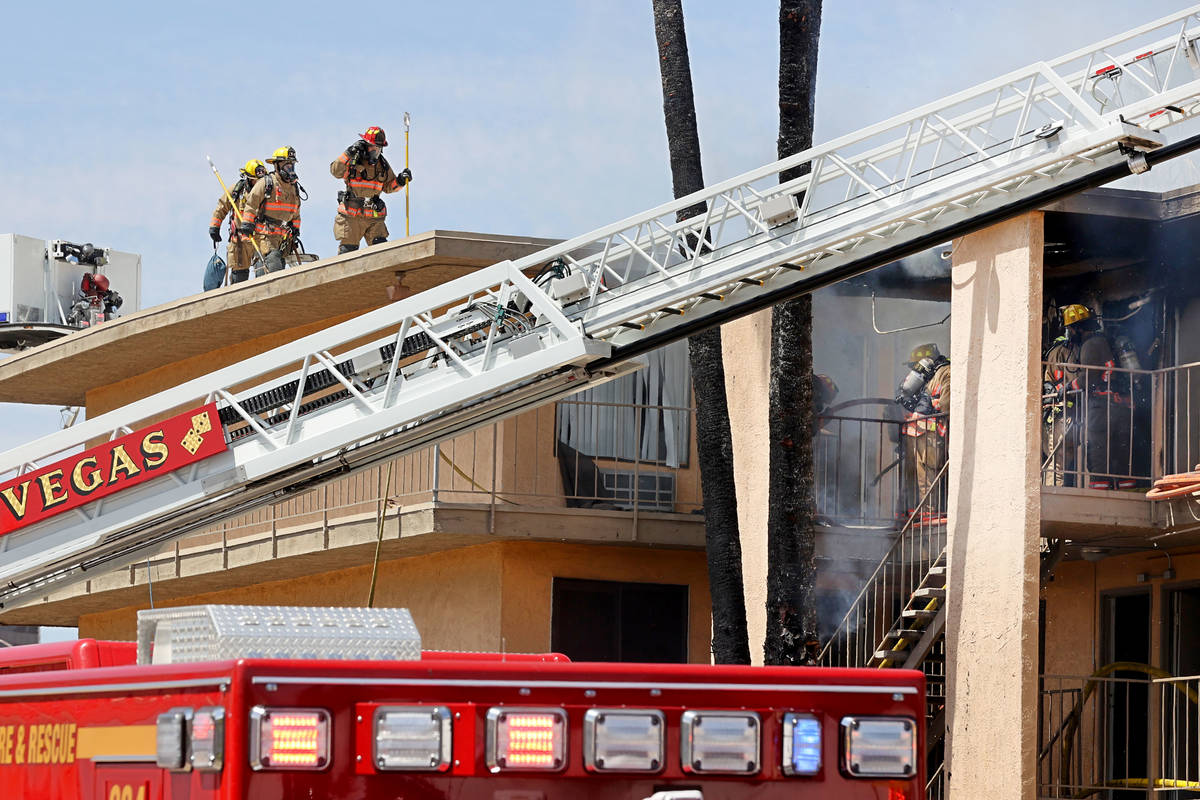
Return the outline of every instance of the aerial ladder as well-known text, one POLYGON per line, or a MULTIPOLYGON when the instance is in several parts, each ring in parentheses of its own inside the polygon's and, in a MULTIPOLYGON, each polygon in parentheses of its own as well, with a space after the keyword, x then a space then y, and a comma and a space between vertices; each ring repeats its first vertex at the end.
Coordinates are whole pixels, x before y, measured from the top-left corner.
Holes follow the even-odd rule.
POLYGON ((1200 146, 1200 10, 1197 6, 1056 59, 1038 63, 512 262, 502 262, 127 405, 0 455, 0 608, 139 559, 178 538, 233 515, 583 389, 636 368, 638 356, 671 341, 872 269, 1070 194, 1137 172, 1200 146), (116 485, 137 470, 142 481, 68 500, 73 475, 61 466, 91 449, 142 436, 142 464, 79 471, 83 486, 116 485), (192 458, 184 467, 154 474, 149 468, 159 454, 182 443, 192 458), (181 413, 192 423, 181 436, 150 424, 181 413), (702 203, 706 212, 679 222, 676 213, 702 203), (18 520, 38 500, 57 506, 18 520))

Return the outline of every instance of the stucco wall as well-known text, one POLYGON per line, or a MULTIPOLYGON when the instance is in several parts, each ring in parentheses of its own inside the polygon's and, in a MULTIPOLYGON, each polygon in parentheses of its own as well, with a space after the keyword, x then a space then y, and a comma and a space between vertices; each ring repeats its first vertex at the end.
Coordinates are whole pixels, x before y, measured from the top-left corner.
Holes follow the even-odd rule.
POLYGON ((769 449, 762 444, 769 439, 769 373, 772 312, 768 309, 726 324, 722 328, 722 347, 726 378, 726 389, 734 455, 735 482, 737 487, 738 519, 742 547, 743 577, 751 658, 754 664, 762 664, 766 622, 767 530, 769 478, 769 449))
MULTIPOLYGON (((486 651, 543 652, 550 650, 552 583, 553 577, 664 583, 689 586, 689 659, 705 664, 709 659, 710 612, 705 555, 697 551, 579 545, 537 542, 497 542, 380 563, 375 605, 406 607, 412 612, 426 649, 486 651)), ((305 577, 180 598, 170 606, 208 603, 339 606, 365 605, 370 581, 370 565, 305 577)), ((79 617, 79 636, 130 641, 136 637, 136 606, 79 617)))

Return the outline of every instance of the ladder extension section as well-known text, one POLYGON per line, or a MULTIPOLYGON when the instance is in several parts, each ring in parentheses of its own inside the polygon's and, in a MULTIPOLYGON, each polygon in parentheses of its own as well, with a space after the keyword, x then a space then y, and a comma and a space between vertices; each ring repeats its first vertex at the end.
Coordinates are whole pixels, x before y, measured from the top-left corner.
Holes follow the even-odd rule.
POLYGON ((0 455, 0 484, 36 473, 90 446, 127 435, 148 422, 215 402, 228 448, 215 455, 0 536, 0 606, 85 576, 89 570, 125 565, 179 537, 236 513, 552 400, 637 367, 630 358, 689 333, 877 266, 1022 210, 1200 146, 1181 126, 1173 140, 1165 130, 1200 112, 1200 10, 1198 6, 1047 63, 1042 62, 524 258, 495 265, 87 421, 0 455), (676 214, 701 203, 705 212, 680 223, 676 214))

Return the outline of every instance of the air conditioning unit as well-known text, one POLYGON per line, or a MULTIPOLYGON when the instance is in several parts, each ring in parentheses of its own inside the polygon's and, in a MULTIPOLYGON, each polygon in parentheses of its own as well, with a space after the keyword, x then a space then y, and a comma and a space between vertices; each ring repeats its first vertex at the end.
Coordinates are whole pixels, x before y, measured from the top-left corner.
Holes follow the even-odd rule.
POLYGON ((611 494, 613 505, 623 509, 634 509, 634 487, 636 483, 637 508, 642 511, 674 512, 676 490, 674 474, 669 472, 654 472, 626 470, 611 470, 599 469, 603 487, 611 494))

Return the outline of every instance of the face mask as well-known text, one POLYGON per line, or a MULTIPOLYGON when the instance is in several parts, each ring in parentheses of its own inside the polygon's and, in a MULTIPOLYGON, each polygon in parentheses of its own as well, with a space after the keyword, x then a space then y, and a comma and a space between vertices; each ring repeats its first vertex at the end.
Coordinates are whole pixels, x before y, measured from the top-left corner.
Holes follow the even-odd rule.
POLYGON ((369 163, 374 164, 377 162, 380 156, 380 151, 378 147, 370 146, 367 150, 367 159, 369 163))
POLYGON ((290 183, 295 181, 297 177, 294 164, 284 163, 285 164, 280 164, 277 170, 283 180, 290 183))

